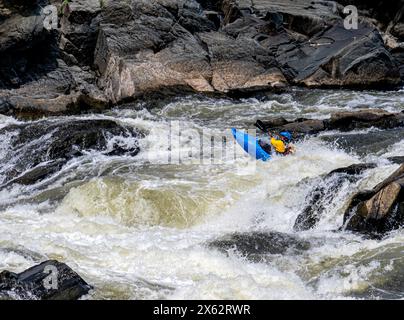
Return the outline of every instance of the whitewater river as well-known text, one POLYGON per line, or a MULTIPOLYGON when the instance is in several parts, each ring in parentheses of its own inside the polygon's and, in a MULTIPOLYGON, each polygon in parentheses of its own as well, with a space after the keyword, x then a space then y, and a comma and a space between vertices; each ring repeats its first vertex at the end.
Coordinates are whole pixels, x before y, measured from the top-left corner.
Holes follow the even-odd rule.
MULTIPOLYGON (((297 143, 298 154, 288 157, 277 157, 268 163, 256 162, 247 156, 228 152, 216 163, 211 163, 210 153, 199 153, 201 141, 215 152, 221 152, 223 144, 211 144, 212 138, 221 141, 229 132, 230 127, 253 129, 254 120, 274 116, 283 116, 288 119, 303 117, 322 119, 337 111, 378 107, 390 111, 404 111, 404 92, 365 92, 308 90, 295 89, 291 92, 276 95, 264 101, 249 99, 239 102, 196 97, 182 99, 160 107, 151 108, 147 105, 129 105, 107 111, 103 114, 76 116, 82 119, 110 119, 145 131, 147 135, 139 141, 141 152, 136 156, 106 156, 100 152, 91 152, 70 161, 56 174, 39 183, 29 186, 16 185, 0 190, 0 269, 20 272, 45 259, 56 259, 66 263, 96 288, 85 299, 324 299, 404 298, 404 230, 398 230, 382 241, 365 239, 347 232, 335 231, 342 225, 344 212, 350 196, 359 189, 371 188, 399 167, 387 161, 386 157, 404 155, 404 141, 400 138, 383 148, 358 154, 340 149, 336 143, 326 143, 323 137, 337 132, 308 137, 297 143), (311 242, 310 249, 297 254, 270 255, 263 262, 254 262, 231 250, 226 254, 207 246, 208 242, 234 232, 281 231, 311 242), (376 162, 379 167, 365 172, 359 182, 347 183, 334 195, 318 225, 313 230, 296 233, 292 229, 296 218, 307 204, 306 196, 320 182, 315 178, 334 169, 362 162, 376 162), (180 153, 183 163, 168 163, 167 159, 173 160, 180 153)), ((0 129, 19 122, 11 118, 0 116, 0 129)), ((7 136, 0 138, 0 158, 8 152, 7 136)), ((67 121, 67 117, 56 117, 52 121, 67 121)), ((119 143, 133 144, 137 142, 127 139, 119 143)))

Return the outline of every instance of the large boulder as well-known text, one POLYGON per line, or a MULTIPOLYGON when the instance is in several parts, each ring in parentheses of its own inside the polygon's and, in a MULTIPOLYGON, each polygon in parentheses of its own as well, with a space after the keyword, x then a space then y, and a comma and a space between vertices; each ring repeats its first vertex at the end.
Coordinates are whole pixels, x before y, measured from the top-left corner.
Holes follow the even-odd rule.
POLYGON ((309 86, 359 86, 363 87, 387 85, 397 85, 400 81, 400 75, 397 69, 397 63, 385 47, 383 39, 375 26, 368 22, 361 22, 358 29, 345 29, 343 23, 343 15, 336 3, 325 1, 287 0, 275 1, 255 1, 227 0, 224 8, 226 16, 231 16, 223 30, 238 38, 244 37, 253 38, 274 55, 283 73, 291 83, 309 86))
POLYGON ((195 6, 186 7, 184 1, 156 1, 150 2, 142 1, 124 2, 115 1, 109 3, 100 17, 100 30, 95 55, 95 64, 101 75, 99 84, 105 91, 110 99, 115 103, 129 98, 137 97, 158 91, 171 91, 176 92, 193 90, 205 92, 213 91, 208 80, 211 74, 208 59, 208 55, 201 43, 186 28, 207 31, 210 25, 210 20, 198 16, 195 6), (193 21, 191 17, 196 17, 193 21))
MULTIPOLYGON (((95 28, 92 34, 85 27, 85 21, 90 21, 90 15, 82 14, 81 21, 77 12, 81 12, 77 5, 78 0, 71 4, 72 9, 71 13, 73 21, 80 25, 81 33, 72 27, 73 23, 63 23, 63 35, 56 30, 47 30, 44 26, 45 15, 42 9, 47 5, 49 1, 32 1, 29 5, 22 1, 0 0, 0 7, 0 57, 0 113, 21 116, 28 114, 40 116, 44 115, 66 113, 77 113, 90 108, 105 108, 108 104, 108 100, 95 84, 95 75, 85 63, 91 62, 95 45, 95 28), (72 54, 76 54, 77 60, 72 54)), ((87 6, 87 11, 93 10, 87 6)))
POLYGON ((311 191, 309 193, 306 200, 307 205, 296 219, 294 226, 294 231, 302 231, 314 228, 329 208, 344 185, 353 183, 359 180, 363 172, 377 166, 374 164, 355 164, 350 166, 334 170, 327 174, 316 179, 317 181, 315 188, 311 191))
POLYGON ((41 8, 47 1, 33 1, 29 4, 26 4, 22 1, 12 1, 0 0, 0 88, 17 87, 27 82, 37 79, 42 75, 55 68, 55 52, 54 47, 56 43, 54 36, 43 27, 43 18, 41 15, 41 8))
POLYGON ((292 68, 296 75, 292 82, 318 87, 321 86, 340 86, 363 87, 397 85, 401 82, 400 74, 398 70, 398 65, 390 53, 384 46, 384 42, 378 31, 373 26, 361 25, 359 29, 346 30, 341 23, 317 35, 306 44, 295 51, 295 56, 291 60, 287 59, 285 63, 292 68))
POLYGON ((234 39, 221 32, 216 32, 216 27, 207 17, 195 1, 155 1, 151 2, 137 1, 124 5, 118 2, 110 2, 100 17, 100 31, 95 56, 95 63, 102 76, 99 83, 114 103, 129 98, 143 96, 149 93, 170 90, 176 92, 214 92, 225 93, 238 90, 260 90, 283 85, 287 83, 274 61, 265 49, 252 39, 234 39))
POLYGON ((369 191, 360 192, 353 197, 344 216, 344 227, 348 230, 370 234, 382 234, 400 227, 404 224, 404 165, 402 165, 393 174, 369 191))
MULTIPOLYGON (((248 95, 252 92, 277 90, 291 84, 310 86, 334 86, 367 87, 396 86, 400 81, 401 47, 389 53, 378 30, 369 20, 361 20, 359 29, 347 30, 343 27, 344 15, 339 5, 331 1, 291 0, 265 1, 227 0, 216 1, 204 0, 140 0, 98 1, 71 0, 65 5, 58 30, 44 29, 42 8, 51 2, 60 8, 62 2, 55 0, 18 1, 0 0, 0 113, 23 116, 27 114, 52 115, 63 113, 77 113, 84 109, 103 109, 113 104, 144 97, 176 95, 180 93, 198 93, 239 96, 248 95)), ((396 24, 390 29, 400 35, 401 25, 396 24)))
POLYGON ((98 33, 98 22, 97 18, 103 8, 102 1, 98 0, 73 0, 68 5, 68 13, 62 16, 61 23, 59 46, 63 55, 67 61, 73 64, 84 65, 92 65, 94 58, 94 52, 96 45, 98 33))
POLYGON ((23 184, 32 184, 58 171, 69 160, 82 155, 87 151, 97 150, 106 155, 113 155, 126 154, 134 157, 139 151, 139 147, 137 143, 127 145, 121 141, 127 137, 136 140, 144 135, 143 133, 130 127, 122 126, 111 120, 81 120, 55 121, 44 120, 36 122, 13 125, 0 129, 0 136, 7 141, 2 164, 0 164, 0 171, 1 175, 0 188, 16 183, 23 184), (114 143, 110 143, 112 139, 114 143))
POLYGON ((250 91, 265 90, 272 87, 276 88, 285 86, 286 80, 277 66, 275 59, 269 54, 267 50, 257 43, 255 40, 247 38, 235 39, 229 36, 219 32, 199 33, 200 38, 209 50, 210 56, 210 64, 212 72, 211 84, 214 90, 225 93, 233 91, 250 91))
POLYGON ((4 271, 0 273, 0 299, 27 300, 77 300, 88 293, 93 288, 88 284, 75 272, 68 265, 52 260, 44 262, 18 274, 8 271, 4 271))

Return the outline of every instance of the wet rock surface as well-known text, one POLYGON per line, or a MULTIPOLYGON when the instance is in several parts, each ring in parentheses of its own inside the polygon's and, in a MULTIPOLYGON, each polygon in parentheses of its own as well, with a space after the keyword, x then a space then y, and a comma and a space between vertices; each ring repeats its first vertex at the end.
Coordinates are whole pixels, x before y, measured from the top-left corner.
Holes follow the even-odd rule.
POLYGON ((120 125, 113 121, 107 120, 83 120, 57 121, 44 120, 35 122, 9 126, 0 130, 0 135, 4 138, 9 140, 9 149, 5 151, 4 161, 0 167, 3 179, 1 188, 15 183, 22 184, 31 184, 41 180, 58 171, 71 159, 82 156, 84 152, 99 151, 107 155, 124 155, 135 156, 140 151, 136 140, 144 136, 142 132, 120 125), (135 143, 127 145, 123 142, 125 138, 132 139, 135 143))
POLYGON ((54 260, 50 260, 44 262, 18 274, 8 271, 4 271, 0 273, 0 299, 22 300, 77 300, 88 293, 93 288, 88 284, 75 272, 67 265, 54 260))
POLYGON ((344 226, 348 230, 370 234, 382 234, 400 227, 404 224, 404 199, 403 195, 404 175, 404 165, 401 165, 399 169, 386 179, 371 190, 360 192, 353 197, 344 216, 344 226))
POLYGON ((315 227, 331 204, 335 200, 338 195, 338 192, 343 188, 345 184, 351 184, 359 180, 363 172, 376 167, 376 164, 355 164, 344 168, 337 169, 323 176, 318 178, 318 184, 308 195, 306 200, 307 205, 296 219, 294 226, 294 231, 302 231, 311 229, 315 227))
MULTIPOLYGON (((62 26, 61 30, 47 30, 44 26, 45 13, 42 9, 48 5, 49 1, 34 1, 29 5, 22 1, 17 5, 11 1, 1 0, 0 5, 1 12, 6 13, 2 21, 0 18, 0 57, 0 113, 14 115, 33 115, 38 116, 52 114, 79 113, 90 108, 95 109, 104 108, 108 105, 108 100, 95 84, 96 74, 90 69, 91 65, 85 65, 72 57, 65 42, 64 31, 72 34, 77 32, 66 27, 70 22, 66 20, 61 22, 62 26)), ((87 31, 83 32, 82 46, 86 44, 86 38, 91 36, 87 31)), ((76 7, 72 4, 72 17, 76 12, 76 7)), ((93 55, 91 51, 86 53, 86 58, 93 55)), ((85 10, 91 10, 91 6, 87 6, 85 10)), ((60 1, 55 3, 60 5, 60 1)))
POLYGON ((255 262, 259 262, 266 259, 266 255, 283 254, 297 254, 309 249, 310 247, 310 243, 293 236, 282 233, 270 231, 267 232, 263 231, 252 231, 254 232, 238 233, 234 233, 215 240, 208 243, 208 247, 217 249, 222 252, 227 254, 231 251, 238 253, 250 260, 255 262))
POLYGON ((320 137, 322 140, 328 143, 332 143, 346 151, 360 156, 364 156, 371 153, 376 154, 385 151, 390 147, 404 138, 404 128, 398 128, 396 129, 377 131, 373 131, 360 133, 346 134, 341 134, 339 133, 320 137))
MULTIPOLYGON (((246 95, 259 91, 276 90, 289 85, 371 87, 396 86, 400 81, 401 52, 398 45, 392 52, 386 45, 376 26, 369 19, 361 21, 358 29, 347 30, 343 26, 344 15, 340 6, 326 1, 292 0, 266 1, 244 1, 232 0, 210 1, 183 0, 125 1, 72 0, 61 10, 60 28, 50 31, 44 28, 42 8, 50 3, 60 7, 60 2, 40 0, 29 3, 0 0, 0 71, 0 113, 12 115, 78 113, 84 110, 101 110, 112 104, 147 97, 157 93, 162 96, 196 92, 207 94, 246 95)), ((395 35, 400 35, 401 23, 399 18, 391 29, 395 35)), ((384 21, 385 17, 380 16, 375 9, 368 14, 384 21)))
POLYGON ((288 121, 282 117, 278 117, 269 119, 259 120, 254 125, 263 131, 289 131, 297 137, 307 134, 316 134, 324 131, 337 130, 342 132, 356 130, 373 128, 382 129, 390 129, 399 128, 404 126, 404 113, 393 113, 378 109, 370 109, 366 110, 356 111, 337 112, 331 115, 330 119, 321 120, 300 118, 292 121, 288 121))

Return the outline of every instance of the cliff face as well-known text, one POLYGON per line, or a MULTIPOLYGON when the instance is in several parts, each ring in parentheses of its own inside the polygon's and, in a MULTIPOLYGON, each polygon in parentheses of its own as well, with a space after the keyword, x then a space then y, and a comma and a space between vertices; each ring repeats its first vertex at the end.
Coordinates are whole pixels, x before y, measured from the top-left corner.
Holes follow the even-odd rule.
POLYGON ((49 2, 44 0, 31 1, 29 5, 22 1, 0 0, 0 112, 7 114, 31 113, 50 114, 75 112, 91 108, 103 108, 109 105, 154 94, 165 95, 193 92, 216 94, 229 94, 271 90, 289 85, 351 87, 374 87, 395 86, 400 83, 400 65, 404 64, 402 40, 402 4, 381 17, 377 5, 357 3, 361 15, 358 29, 347 30, 344 26, 343 6, 330 1, 284 0, 271 1, 227 0, 218 1, 198 0, 109 1, 91 0, 74 0, 60 9, 60 1, 50 1, 59 7, 59 28, 49 31, 44 28, 42 10, 49 2), (387 32, 383 39, 381 32, 387 32))

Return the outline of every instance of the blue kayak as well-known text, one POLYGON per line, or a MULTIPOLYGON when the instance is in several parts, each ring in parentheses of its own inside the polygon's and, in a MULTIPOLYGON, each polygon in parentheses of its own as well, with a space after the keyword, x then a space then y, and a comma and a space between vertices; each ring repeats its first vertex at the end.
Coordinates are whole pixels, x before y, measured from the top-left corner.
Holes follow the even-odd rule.
POLYGON ((234 138, 237 142, 245 151, 258 160, 267 161, 271 159, 271 155, 266 152, 259 144, 257 138, 256 138, 234 128, 232 128, 232 133, 234 137, 234 138))

